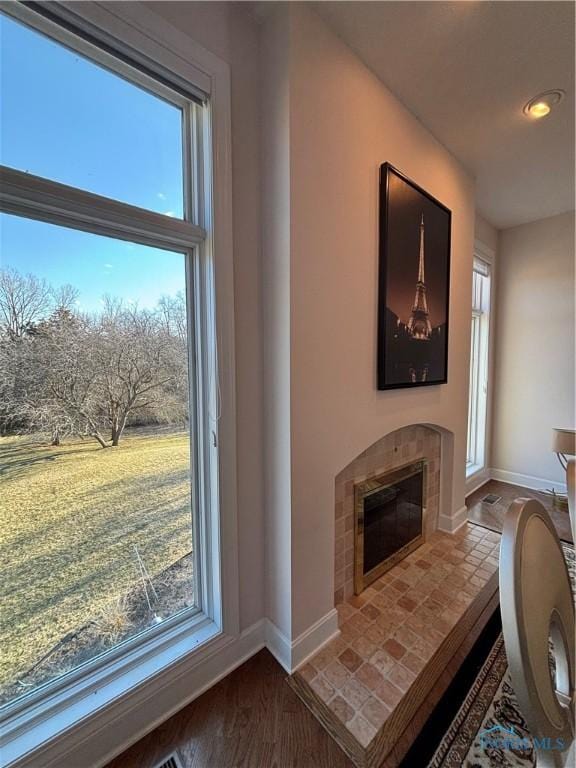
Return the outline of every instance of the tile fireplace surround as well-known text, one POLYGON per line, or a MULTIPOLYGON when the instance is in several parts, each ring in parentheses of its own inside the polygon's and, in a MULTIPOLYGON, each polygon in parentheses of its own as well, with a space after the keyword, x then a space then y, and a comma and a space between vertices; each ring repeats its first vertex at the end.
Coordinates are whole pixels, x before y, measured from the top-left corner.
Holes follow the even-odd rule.
POLYGON ((426 542, 361 593, 338 603, 340 635, 325 646, 290 678, 291 686, 359 768, 397 765, 455 670, 454 665, 477 636, 498 603, 498 554, 500 535, 468 522, 453 535, 437 531, 430 534, 426 542))
POLYGON ((440 489, 440 464, 441 436, 438 431, 423 425, 416 425, 403 428, 389 434, 377 442, 351 462, 335 479, 335 605, 354 595, 354 484, 373 478, 413 462, 423 459, 427 461, 424 501, 423 532, 426 539, 436 530, 438 524, 440 489))

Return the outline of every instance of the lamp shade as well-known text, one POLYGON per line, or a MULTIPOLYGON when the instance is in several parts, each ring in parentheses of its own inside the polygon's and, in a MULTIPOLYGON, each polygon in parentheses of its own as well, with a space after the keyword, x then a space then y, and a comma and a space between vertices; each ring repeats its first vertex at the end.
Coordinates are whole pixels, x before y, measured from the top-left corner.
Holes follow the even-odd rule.
POLYGON ((553 431, 553 444, 552 448, 554 452, 571 456, 576 455, 576 430, 554 428, 553 431))

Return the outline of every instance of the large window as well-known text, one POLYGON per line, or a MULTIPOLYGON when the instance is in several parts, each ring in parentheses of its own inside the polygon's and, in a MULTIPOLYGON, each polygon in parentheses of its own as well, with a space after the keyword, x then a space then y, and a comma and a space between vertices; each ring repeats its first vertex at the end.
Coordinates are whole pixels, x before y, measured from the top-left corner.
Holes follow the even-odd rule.
POLYGON ((467 448, 467 475, 474 474, 485 467, 488 381, 488 361, 490 322, 489 312, 490 308, 490 264, 475 256, 473 270, 472 304, 471 347, 467 448))
POLYGON ((0 329, 0 459, 1 503, 0 598, 2 603, 0 703, 9 707, 103 662, 110 656, 208 609, 214 597, 207 584, 208 508, 214 496, 213 454, 217 446, 215 353, 211 264, 207 234, 209 165, 208 104, 198 95, 154 77, 43 19, 27 24, 35 14, 25 9, 13 17, 0 13, 1 56, 0 329))

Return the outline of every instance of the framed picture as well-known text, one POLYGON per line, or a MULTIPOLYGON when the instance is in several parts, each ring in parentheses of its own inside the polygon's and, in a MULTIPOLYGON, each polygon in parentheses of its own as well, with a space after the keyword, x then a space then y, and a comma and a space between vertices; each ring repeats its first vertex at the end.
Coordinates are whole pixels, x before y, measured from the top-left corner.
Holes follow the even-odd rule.
POLYGON ((380 180, 379 289, 378 326, 378 390, 442 384, 447 381, 451 222, 451 211, 445 206, 389 164, 381 165, 380 180))

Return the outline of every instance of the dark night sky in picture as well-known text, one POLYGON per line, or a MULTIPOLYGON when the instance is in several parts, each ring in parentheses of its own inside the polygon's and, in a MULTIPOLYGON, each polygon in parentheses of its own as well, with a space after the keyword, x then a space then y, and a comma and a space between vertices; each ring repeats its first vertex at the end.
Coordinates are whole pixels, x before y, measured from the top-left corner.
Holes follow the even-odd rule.
POLYGON ((408 322, 414 301, 418 272, 420 225, 421 215, 424 214, 425 237, 424 242, 426 295, 431 323, 433 328, 446 322, 446 273, 448 253, 449 214, 394 174, 390 172, 387 223, 388 234, 386 251, 387 256, 386 300, 388 308, 398 316, 403 323, 408 322))

